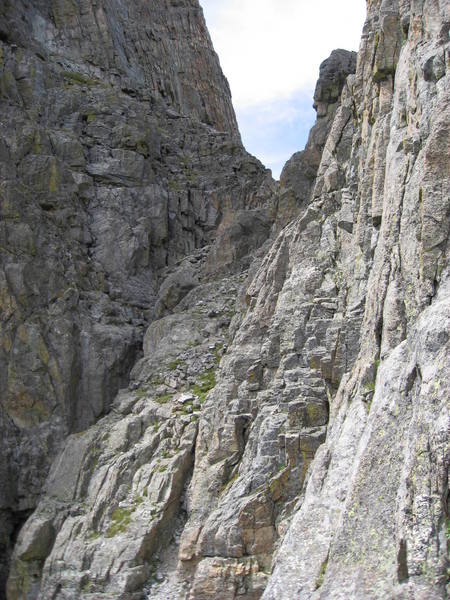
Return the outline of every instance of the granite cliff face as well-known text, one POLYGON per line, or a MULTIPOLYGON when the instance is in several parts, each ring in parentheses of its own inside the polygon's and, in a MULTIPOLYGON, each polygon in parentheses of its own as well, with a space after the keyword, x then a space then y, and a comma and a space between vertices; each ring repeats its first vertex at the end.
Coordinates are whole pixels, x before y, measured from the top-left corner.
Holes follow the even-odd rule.
POLYGON ((445 598, 447 585, 450 281, 447 267, 450 183, 449 6, 435 0, 371 0, 358 56, 339 49, 322 66, 314 100, 318 118, 305 149, 288 161, 279 184, 241 146, 227 86, 211 46, 197 1, 78 3, 62 1, 5 4, 0 10, 2 130, 1 234, 2 238, 1 440, 4 457, 0 495, 4 565, 14 543, 7 587, 7 600, 26 599, 290 599, 445 598), (14 529, 35 508, 15 540, 14 529))

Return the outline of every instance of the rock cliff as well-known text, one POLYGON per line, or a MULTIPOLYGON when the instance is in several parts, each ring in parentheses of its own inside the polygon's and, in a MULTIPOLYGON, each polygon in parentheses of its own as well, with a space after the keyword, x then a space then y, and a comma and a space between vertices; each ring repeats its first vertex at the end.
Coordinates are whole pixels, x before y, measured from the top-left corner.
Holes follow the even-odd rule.
POLYGON ((435 0, 370 0, 358 57, 339 49, 322 65, 314 100, 318 118, 305 149, 287 163, 278 186, 263 167, 242 149, 227 86, 212 47, 196 0, 145 3, 40 1, 5 3, 0 9, 2 133, 1 154, 1 439, 3 455, 0 495, 4 574, 11 546, 7 599, 173 599, 430 599, 447 597, 450 284, 448 265, 450 164, 449 3, 435 0))
MULTIPOLYGON (((0 203, 0 302, 2 318, 0 333, 0 451, 2 456, 0 498, 0 564, 4 562, 16 530, 36 504, 50 465, 68 434, 86 429, 108 411, 119 388, 127 384, 129 372, 142 351, 143 334, 149 323, 174 305, 197 281, 187 277, 166 287, 164 296, 157 297, 161 282, 182 257, 211 243, 221 222, 231 225, 241 210, 251 209, 261 228, 242 245, 240 258, 267 238, 270 229, 268 207, 273 183, 267 171, 242 149, 227 84, 211 44, 197 1, 157 2, 85 2, 38 0, 31 2, 2 2, 0 8, 0 166, 1 180, 0 203)), ((224 255, 223 267, 232 260, 224 255)))

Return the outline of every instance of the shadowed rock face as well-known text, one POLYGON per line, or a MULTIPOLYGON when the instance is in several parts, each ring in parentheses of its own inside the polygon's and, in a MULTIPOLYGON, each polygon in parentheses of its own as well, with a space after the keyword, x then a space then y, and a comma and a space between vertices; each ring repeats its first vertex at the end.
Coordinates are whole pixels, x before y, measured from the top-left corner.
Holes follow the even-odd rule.
POLYGON ((110 2, 74 2, 70 0, 36 0, 31 3, 7 1, 0 8, 1 34, 3 41, 34 51, 40 59, 59 63, 69 71, 76 82, 76 75, 94 79, 99 78, 129 95, 154 101, 157 97, 180 113, 197 117, 201 121, 239 137, 234 111, 231 105, 229 87, 221 71, 206 28, 201 8, 196 0, 170 1, 166 3, 140 0, 130 3, 114 0, 110 2))
POLYGON ((68 433, 82 430, 107 413, 117 390, 127 384, 130 370, 142 351, 142 337, 155 314, 159 286, 166 272, 184 256, 212 242, 218 226, 226 216, 250 207, 267 211, 272 181, 268 172, 242 149, 227 82, 221 72, 198 2, 79 2, 51 0, 44 2, 1 2, 0 10, 0 304, 2 316, 0 334, 0 451, 2 455, 0 497, 0 563, 6 558, 14 530, 36 505, 49 466, 68 433))
POLYGON ((10 119, 2 122, 2 281, 2 439, 8 461, 1 463, 4 548, 16 540, 7 588, 7 599, 227 600, 445 598, 448 507, 449 288, 448 251, 450 146, 449 141, 448 7, 430 0, 403 2, 374 0, 370 2, 356 66, 354 53, 338 50, 322 65, 314 100, 319 117, 305 150, 287 163, 279 186, 240 146, 228 93, 195 3, 104 3, 35 3, 32 8, 5 4, 1 38, 2 102, 10 119), (195 88, 206 105, 205 111, 183 81, 196 58, 199 75, 195 88), (11 529, 38 504, 20 532, 11 529), (143 353, 128 373, 144 334, 143 353), (215 64, 208 88, 202 75, 215 64), (112 398, 129 374, 129 385, 112 398))

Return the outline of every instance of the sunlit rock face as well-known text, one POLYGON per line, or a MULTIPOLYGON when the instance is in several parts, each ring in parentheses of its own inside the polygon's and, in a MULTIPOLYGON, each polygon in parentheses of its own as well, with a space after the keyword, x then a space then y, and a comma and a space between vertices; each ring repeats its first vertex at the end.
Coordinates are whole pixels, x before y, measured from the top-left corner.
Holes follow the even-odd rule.
POLYGON ((431 1, 370 0, 359 55, 338 49, 322 65, 314 99, 318 118, 305 149, 287 163, 279 185, 241 146, 228 89, 210 43, 199 6, 195 1, 117 2, 6 2, 0 9, 1 127, 1 286, 2 326, 0 342, 2 449, 0 500, 3 569, 7 599, 166 600, 416 599, 445 598, 448 522, 450 284, 448 275, 449 143, 448 6, 431 1))
MULTIPOLYGON (((326 439, 311 465, 308 481, 285 536, 273 560, 274 569, 263 598, 342 599, 445 598, 448 524, 449 342, 450 291, 448 279, 449 173, 450 160, 449 135, 450 102, 448 65, 444 58, 448 49, 449 7, 441 2, 369 2, 355 76, 349 76, 325 147, 309 211, 316 207, 322 240, 331 240, 319 272, 334 274, 340 302, 332 321, 344 324, 334 343, 328 336, 328 349, 333 349, 333 366, 339 365, 337 393, 330 396, 330 416, 326 439), (341 358, 350 349, 355 352, 351 360, 341 358)), ((292 248, 301 248, 305 234, 299 232, 292 248)), ((323 377, 327 376, 328 362, 319 364, 323 377)), ((292 285, 292 274, 283 287, 292 285)), ((298 233, 301 220, 294 226, 298 233)))

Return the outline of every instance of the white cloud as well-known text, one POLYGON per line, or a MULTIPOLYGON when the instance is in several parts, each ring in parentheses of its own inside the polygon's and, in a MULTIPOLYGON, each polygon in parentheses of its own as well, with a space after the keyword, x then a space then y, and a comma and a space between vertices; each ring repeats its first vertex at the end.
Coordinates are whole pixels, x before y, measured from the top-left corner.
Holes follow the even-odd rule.
POLYGON ((289 157, 304 146, 311 126, 315 120, 316 114, 312 107, 311 95, 301 91, 286 99, 276 99, 269 102, 238 109, 237 116, 242 137, 245 147, 262 161, 268 167, 272 169, 274 177, 278 178, 284 164, 289 157))
POLYGON ((268 127, 280 125, 288 126, 291 125, 300 119, 310 119, 311 115, 316 113, 312 111, 312 95, 307 93, 302 93, 298 94, 293 94, 286 98, 282 97, 276 98, 266 102, 255 103, 254 105, 239 107, 237 111, 237 115, 247 116, 252 115, 256 126, 257 125, 268 127))
POLYGON ((230 82, 234 105, 238 109, 273 101, 280 98, 287 98, 299 90, 313 90, 318 74, 319 65, 334 48, 358 49, 365 12, 365 0, 201 0, 210 32, 224 72, 230 82))
POLYGON ((358 50, 365 14, 366 0, 200 0, 211 36, 223 70, 229 81, 239 125, 245 147, 273 171, 273 175, 278 178, 284 164, 293 153, 303 148, 310 128, 315 120, 315 113, 312 109, 313 93, 321 62, 336 48, 358 50))

